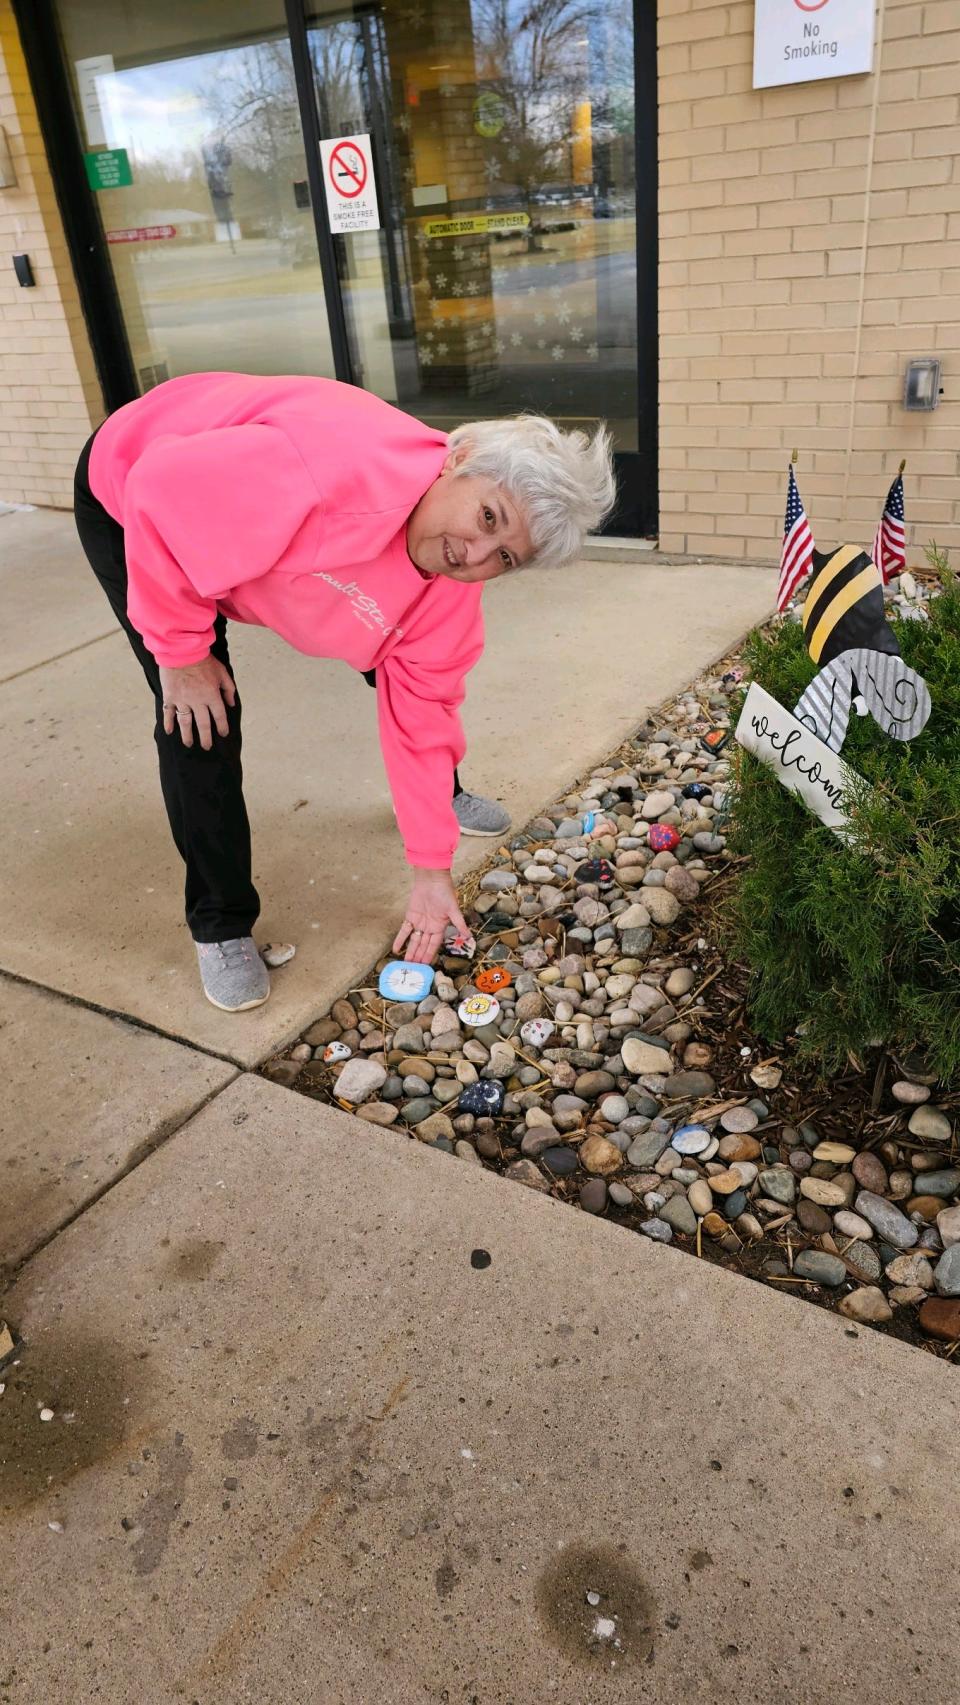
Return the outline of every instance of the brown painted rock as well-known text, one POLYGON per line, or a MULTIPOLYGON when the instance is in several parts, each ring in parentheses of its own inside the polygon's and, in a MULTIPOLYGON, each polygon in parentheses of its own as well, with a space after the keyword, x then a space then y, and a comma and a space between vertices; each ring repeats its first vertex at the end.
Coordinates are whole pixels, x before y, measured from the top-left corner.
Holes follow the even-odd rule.
POLYGON ((929 1298, 921 1306, 919 1312, 919 1323, 923 1331, 929 1335, 950 1342, 960 1340, 960 1298, 929 1298))

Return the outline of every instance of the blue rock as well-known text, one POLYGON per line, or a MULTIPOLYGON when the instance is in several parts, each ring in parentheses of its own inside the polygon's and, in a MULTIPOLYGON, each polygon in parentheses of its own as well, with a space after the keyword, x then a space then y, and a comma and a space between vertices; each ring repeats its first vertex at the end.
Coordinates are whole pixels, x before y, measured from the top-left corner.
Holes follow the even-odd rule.
POLYGON ((495 1079, 486 1079, 464 1088, 457 1100, 458 1111, 479 1116, 498 1116, 503 1108, 506 1093, 503 1083, 495 1079))
POLYGON ((682 792, 684 797, 699 801, 710 795, 713 789, 710 786, 701 782, 693 782, 683 787, 682 792))
POLYGON ((737 1190, 731 1194, 723 1201, 722 1210, 725 1217, 732 1222, 742 1213, 746 1211, 748 1198, 746 1190, 737 1190))

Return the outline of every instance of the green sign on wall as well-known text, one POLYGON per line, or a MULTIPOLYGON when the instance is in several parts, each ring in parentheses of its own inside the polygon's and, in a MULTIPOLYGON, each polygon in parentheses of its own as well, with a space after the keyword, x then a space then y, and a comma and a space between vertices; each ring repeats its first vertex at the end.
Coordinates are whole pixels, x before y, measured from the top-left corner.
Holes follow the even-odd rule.
POLYGON ((127 152, 124 148, 103 151, 89 152, 84 155, 86 170, 90 187, 95 191, 132 185, 132 174, 127 152))

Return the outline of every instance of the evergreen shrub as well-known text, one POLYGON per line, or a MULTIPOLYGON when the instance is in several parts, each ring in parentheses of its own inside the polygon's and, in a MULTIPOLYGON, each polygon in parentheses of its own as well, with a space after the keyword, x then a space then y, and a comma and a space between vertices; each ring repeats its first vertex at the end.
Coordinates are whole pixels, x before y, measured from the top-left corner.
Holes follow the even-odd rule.
MULTIPOLYGON (((855 842, 845 844, 782 786, 772 770, 738 747, 733 747, 735 783, 729 845, 748 860, 733 887, 728 913, 733 949, 752 971, 748 1016, 761 1037, 778 1041, 800 1029, 798 1052, 828 1074, 837 1071, 849 1054, 876 1043, 923 1053, 942 1079, 960 1069, 960 584, 934 545, 927 554, 943 590, 929 602, 929 621, 890 619, 905 661, 927 680, 933 711, 923 734, 908 744, 895 741, 870 718, 852 715, 842 757, 864 780, 843 803, 855 825, 855 842)), ((752 678, 791 711, 815 673, 799 623, 790 621, 749 639, 744 653, 752 678)))

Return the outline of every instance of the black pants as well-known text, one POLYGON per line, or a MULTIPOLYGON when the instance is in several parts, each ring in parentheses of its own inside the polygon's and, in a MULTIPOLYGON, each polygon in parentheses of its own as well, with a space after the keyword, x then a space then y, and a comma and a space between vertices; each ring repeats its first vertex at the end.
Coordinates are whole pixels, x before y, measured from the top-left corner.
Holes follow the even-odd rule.
MULTIPOLYGON (((241 739, 241 708, 239 694, 233 707, 225 707, 230 732, 222 737, 214 728, 212 750, 184 746, 178 732, 164 733, 159 667, 127 617, 127 576, 123 531, 90 491, 87 472, 92 438, 81 453, 75 476, 75 519, 82 546, 144 673, 155 702, 155 732, 162 791, 173 838, 186 866, 185 893, 186 919, 193 939, 205 943, 249 935, 260 912, 259 897, 252 881, 250 828, 242 790, 241 739)), ((212 654, 231 672, 224 616, 216 619, 212 654)))

